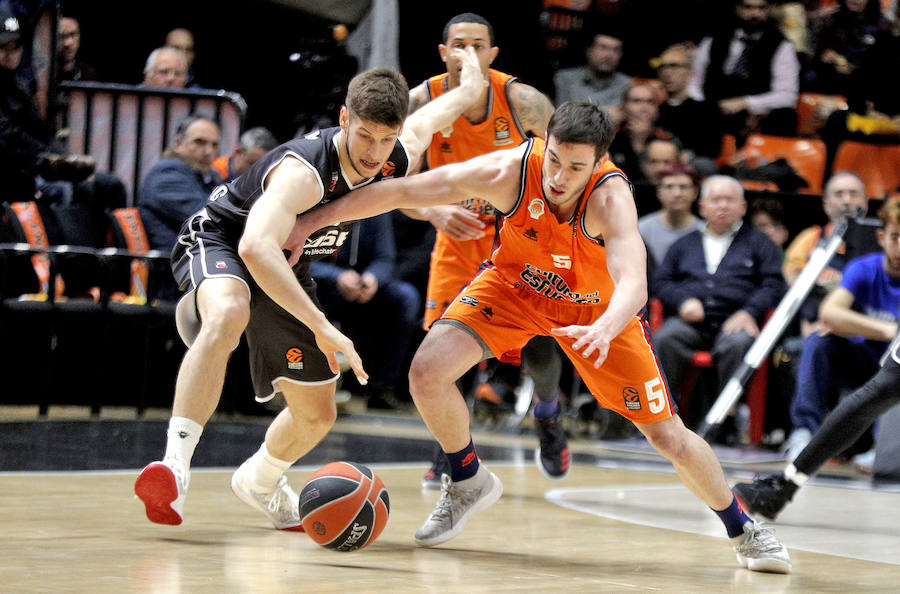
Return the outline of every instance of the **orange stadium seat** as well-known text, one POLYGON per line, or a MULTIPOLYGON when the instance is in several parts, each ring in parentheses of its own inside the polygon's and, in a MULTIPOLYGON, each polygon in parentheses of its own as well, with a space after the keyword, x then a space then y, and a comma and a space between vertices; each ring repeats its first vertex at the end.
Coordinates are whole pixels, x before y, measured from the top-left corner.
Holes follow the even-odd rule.
POLYGON ((830 95, 808 92, 804 92, 799 95, 796 107, 798 122, 798 135, 805 137, 816 136, 823 127, 829 115, 836 110, 846 110, 848 106, 846 98, 840 95, 830 95))
POLYGON ((838 148, 833 164, 833 171, 849 170, 856 173, 864 180, 867 195, 872 198, 882 198, 897 191, 900 184, 900 145, 879 145, 847 140, 842 142, 838 148))
POLYGON ((737 153, 734 158, 735 162, 745 160, 747 165, 751 167, 757 167, 781 158, 785 158, 797 174, 806 180, 808 186, 800 188, 800 191, 817 194, 822 192, 826 158, 826 149, 824 143, 820 140, 795 137, 786 137, 758 134, 751 134, 747 139, 745 144, 737 153))

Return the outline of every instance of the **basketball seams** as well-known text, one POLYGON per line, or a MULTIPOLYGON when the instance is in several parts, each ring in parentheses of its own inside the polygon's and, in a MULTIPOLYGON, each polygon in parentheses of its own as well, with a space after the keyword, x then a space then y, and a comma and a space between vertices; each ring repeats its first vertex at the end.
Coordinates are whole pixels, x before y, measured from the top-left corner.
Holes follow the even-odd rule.
POLYGON ((376 539, 386 525, 389 514, 389 496, 381 479, 369 467, 351 462, 332 462, 317 470, 308 480, 301 493, 300 511, 306 531, 317 544, 331 550, 348 551, 364 548, 376 539), (352 486, 352 491, 343 492, 352 486))

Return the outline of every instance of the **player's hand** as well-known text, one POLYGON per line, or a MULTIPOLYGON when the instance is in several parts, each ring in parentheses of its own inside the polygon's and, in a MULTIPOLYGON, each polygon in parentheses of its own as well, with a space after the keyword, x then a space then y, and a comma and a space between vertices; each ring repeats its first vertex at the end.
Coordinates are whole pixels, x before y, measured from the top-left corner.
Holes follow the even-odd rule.
POLYGON ((347 361, 354 373, 360 385, 366 385, 369 376, 363 368, 361 359, 351 340, 344 335, 331 324, 327 324, 327 327, 314 332, 318 347, 325 355, 331 370, 336 374, 340 372, 340 367, 336 355, 337 351, 343 353, 347 361))
POLYGON ((445 233, 453 239, 460 241, 479 239, 484 236, 485 223, 481 221, 476 213, 458 205, 434 206, 429 211, 428 219, 435 228, 445 233))
POLYGON ((575 339, 572 347, 576 352, 580 351, 583 357, 587 359, 596 353, 596 357, 593 364, 594 368, 599 368, 608 356, 611 341, 612 337, 608 337, 603 330, 592 325, 588 326, 578 325, 572 325, 564 327, 550 329, 553 336, 563 336, 575 339))
POLYGON ((483 88, 489 85, 482 70, 476 54, 474 48, 469 47, 464 50, 456 48, 450 50, 450 56, 459 62, 461 68, 460 73, 460 86, 476 90, 480 93, 483 88))
POLYGON ((297 264, 302 256, 306 241, 311 233, 316 230, 305 224, 302 216, 296 218, 293 228, 287 239, 282 245, 282 249, 291 252, 288 258, 288 262, 291 267, 297 264))

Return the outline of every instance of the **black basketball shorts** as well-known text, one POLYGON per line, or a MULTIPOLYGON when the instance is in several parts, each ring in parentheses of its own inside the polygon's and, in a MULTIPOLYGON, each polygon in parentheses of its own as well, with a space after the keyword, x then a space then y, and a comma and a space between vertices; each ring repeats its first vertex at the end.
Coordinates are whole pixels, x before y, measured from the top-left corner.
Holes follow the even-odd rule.
MULTIPOLYGON (((250 294, 250 319, 245 332, 249 349, 252 380, 257 401, 264 402, 271 399, 278 390, 276 382, 282 380, 301 385, 321 385, 336 381, 338 377, 329 367, 325 355, 318 349, 313 332, 264 293, 255 282, 237 252, 227 239, 202 211, 185 221, 172 255, 172 269, 179 286, 185 293, 179 302, 176 317, 179 333, 186 344, 190 345, 199 331, 200 322, 195 299, 197 289, 204 280, 225 277, 236 278, 246 285, 250 294)), ((307 293, 316 305, 320 308, 312 283, 304 278, 307 293)))

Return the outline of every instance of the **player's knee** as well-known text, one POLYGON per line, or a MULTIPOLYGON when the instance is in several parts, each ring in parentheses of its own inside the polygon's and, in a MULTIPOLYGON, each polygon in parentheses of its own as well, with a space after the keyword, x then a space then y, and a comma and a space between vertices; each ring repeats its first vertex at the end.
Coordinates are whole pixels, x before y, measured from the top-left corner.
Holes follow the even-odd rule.
POLYGON ((645 432, 646 437, 655 450, 665 457, 670 460, 676 460, 682 457, 686 450, 686 430, 682 426, 680 429, 673 424, 667 424, 667 426, 656 426, 650 431, 645 432))
POLYGON ((201 320, 201 332, 205 332, 215 339, 226 340, 230 343, 235 342, 243 332, 249 322, 250 312, 248 303, 237 300, 226 300, 207 308, 201 320))
POLYGON ((327 432, 334 424, 337 418, 337 411, 333 401, 316 406, 305 408, 298 412, 292 410, 292 416, 297 429, 304 431, 323 431, 327 432))
POLYGON ((426 397, 430 394, 435 393, 436 389, 444 380, 441 371, 441 365, 434 365, 434 359, 427 352, 419 351, 414 358, 411 365, 408 378, 409 382, 410 394, 415 398, 426 397))

